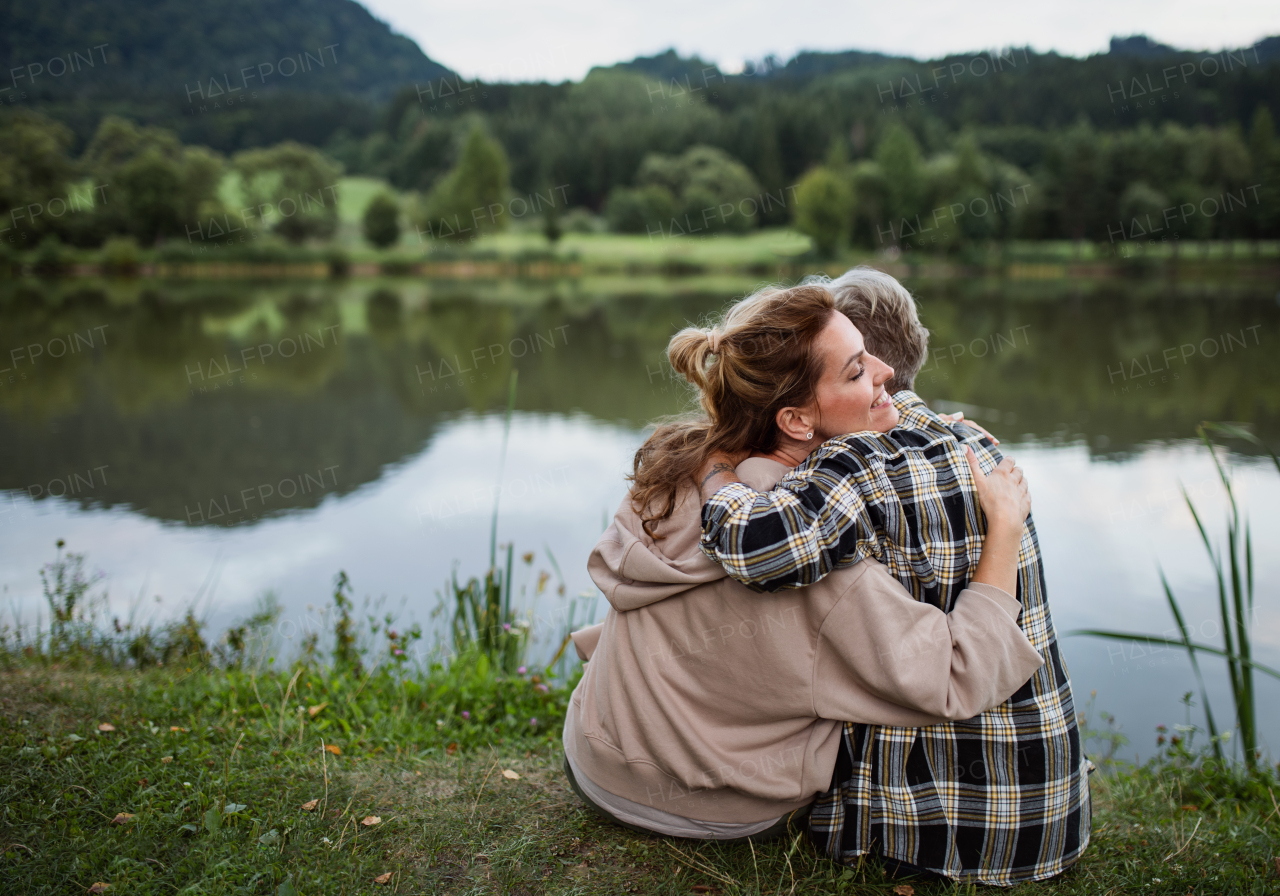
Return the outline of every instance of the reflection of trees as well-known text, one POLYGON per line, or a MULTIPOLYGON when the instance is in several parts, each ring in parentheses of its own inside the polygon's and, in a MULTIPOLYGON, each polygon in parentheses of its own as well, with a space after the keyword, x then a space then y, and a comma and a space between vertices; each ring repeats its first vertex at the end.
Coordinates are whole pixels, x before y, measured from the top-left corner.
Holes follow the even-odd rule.
MULTIPOLYGON (((422 450, 442 415, 502 408, 511 367, 520 369, 519 409, 596 417, 637 427, 688 406, 688 393, 665 366, 665 343, 676 330, 727 304, 724 293, 678 293, 660 284, 659 293, 584 291, 570 284, 320 283, 310 284, 48 285, 11 284, 0 293, 1 351, 105 325, 107 347, 31 365, 29 379, 0 387, 0 488, 21 489, 106 464, 106 483, 76 497, 85 502, 124 504, 161 519, 183 522, 199 503, 334 466, 325 487, 265 503, 266 512, 317 505, 328 492, 344 493, 379 477, 384 467, 422 450), (251 364, 244 382, 199 393, 185 371, 261 343, 337 325, 339 342, 289 359, 251 364), (512 344, 534 345, 540 350, 512 358, 512 344), (476 369, 449 377, 441 361, 476 369)), ((941 352, 917 380, 922 395, 999 410, 993 430, 1048 439, 1085 437, 1098 453, 1123 454, 1154 438, 1189 437, 1200 419, 1248 421, 1272 444, 1280 442, 1280 386, 1273 374, 1280 310, 1271 298, 1223 288, 1213 297, 1180 295, 1174 284, 1129 282, 1095 288, 923 283, 917 286, 933 349, 941 352), (1177 381, 1121 391, 1124 382, 1107 374, 1125 363, 1257 324, 1259 345, 1175 367, 1177 381), (990 342, 997 332, 1006 335, 998 350, 973 358, 974 340, 990 342), (952 345, 967 347, 953 359, 952 345)))
POLYGON ((1201 286, 1195 293, 1180 293, 1176 284, 1123 282, 1053 294, 983 291, 981 287, 920 285, 922 319, 931 331, 931 349, 961 345, 1026 326, 1016 348, 1000 343, 1002 350, 979 359, 966 354, 951 360, 950 350, 926 366, 916 383, 923 397, 958 401, 1003 411, 1006 417, 994 427, 1010 434, 1028 434, 1041 438, 1086 438, 1099 453, 1125 453, 1152 439, 1194 437, 1195 424, 1205 419, 1253 422, 1259 435, 1273 444, 1280 440, 1280 383, 1275 376, 1274 354, 1279 347, 1280 312, 1267 289, 1251 290, 1223 286, 1206 296, 1201 286), (1246 331, 1249 347, 1219 354, 1211 359, 1196 352, 1183 364, 1179 347, 1246 331), (1164 349, 1179 349, 1178 357, 1166 364, 1164 349))
MULTIPOLYGON (((0 299, 6 344, 44 343, 64 332, 105 326, 106 347, 32 366, 29 379, 0 390, 0 487, 21 489, 106 464, 105 484, 77 496, 83 503, 126 504, 163 519, 185 521, 198 505, 260 487, 270 499, 248 509, 259 514, 318 504, 328 491, 346 492, 379 476, 383 466, 419 449, 433 429, 434 415, 406 421, 400 403, 369 374, 370 346, 362 338, 348 344, 341 332, 323 329, 340 323, 334 300, 253 290, 245 300, 243 288, 224 286, 211 296, 198 290, 146 291, 121 304, 102 290, 59 295, 11 294, 0 299), (286 359, 269 357, 232 376, 210 376, 210 359, 242 365, 241 349, 279 342, 300 332, 323 333, 324 345, 286 359), (291 499, 269 494, 284 479, 312 476, 336 464, 339 468, 324 475, 325 488, 299 488, 291 499)), ((220 519, 224 523, 247 519, 243 513, 220 519)))

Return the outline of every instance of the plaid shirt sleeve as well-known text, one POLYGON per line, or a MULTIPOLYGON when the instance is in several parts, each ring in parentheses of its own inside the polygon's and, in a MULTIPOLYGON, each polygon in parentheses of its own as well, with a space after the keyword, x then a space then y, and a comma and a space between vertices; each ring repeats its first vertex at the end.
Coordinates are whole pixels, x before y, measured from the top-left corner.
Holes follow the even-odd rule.
POLYGON ((731 577, 759 592, 771 592, 813 585, 835 569, 850 566, 870 556, 879 558, 881 549, 865 497, 880 488, 866 460, 835 438, 777 484, 772 492, 759 492, 740 482, 721 487, 703 507, 702 551, 723 567, 731 577))

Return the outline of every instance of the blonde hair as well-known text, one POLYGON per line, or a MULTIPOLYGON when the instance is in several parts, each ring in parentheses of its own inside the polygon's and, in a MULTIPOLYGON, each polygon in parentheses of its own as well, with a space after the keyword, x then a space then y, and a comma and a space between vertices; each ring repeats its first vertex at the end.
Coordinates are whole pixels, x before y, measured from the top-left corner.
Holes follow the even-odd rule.
POLYGON ((767 287, 737 302, 712 327, 689 327, 674 335, 668 346, 668 362, 696 389, 702 414, 661 424, 634 455, 632 502, 651 536, 657 523, 672 516, 681 487, 698 484, 694 479, 712 453, 768 452, 777 447, 781 435, 775 420, 778 411, 786 407, 804 407, 813 401, 823 365, 814 344, 837 308, 831 292, 822 285, 803 285, 789 288, 767 287))
POLYGON ((826 287, 833 293, 836 309, 849 318, 862 334, 867 351, 894 368, 894 375, 885 386, 890 394, 914 387, 914 379, 926 360, 929 331, 919 321, 916 302, 908 290, 892 276, 870 267, 859 266, 849 270, 834 280, 822 275, 807 277, 802 284, 826 287))

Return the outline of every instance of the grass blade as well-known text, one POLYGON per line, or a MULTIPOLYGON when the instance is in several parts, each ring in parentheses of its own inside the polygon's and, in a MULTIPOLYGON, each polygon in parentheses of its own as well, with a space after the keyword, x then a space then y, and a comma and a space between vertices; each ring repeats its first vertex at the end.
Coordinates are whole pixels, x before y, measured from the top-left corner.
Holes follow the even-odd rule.
POLYGON ((509 439, 510 425, 517 390, 518 370, 513 368, 510 379, 508 399, 504 419, 503 440, 498 469, 498 485, 495 495, 495 504, 491 521, 490 556, 490 569, 496 569, 496 532, 498 522, 502 480, 509 439))
POLYGON ((1090 636, 1113 640, 1138 641, 1177 647, 1189 647, 1197 651, 1221 657, 1250 667, 1274 678, 1280 681, 1280 671, 1264 664, 1250 659, 1245 659, 1213 646, 1190 642, 1186 644, 1182 641, 1140 633, 1093 629, 1078 629, 1065 633, 1069 636, 1090 636))
MULTIPOLYGON (((1220 558, 1213 548, 1207 532, 1193 503, 1183 485, 1181 487, 1184 498, 1210 557, 1217 581, 1220 618, 1223 634, 1226 653, 1234 657, 1236 652, 1232 630, 1231 617, 1227 602, 1225 579, 1220 558)), ((1234 660, 1228 660, 1228 669, 1233 695, 1239 692, 1239 671, 1234 660)))
POLYGON ((1249 430, 1237 424, 1229 423, 1222 423, 1206 422, 1201 424, 1201 429, 1211 432, 1217 432, 1226 437, 1241 439, 1261 448, 1271 457, 1278 473, 1280 471, 1280 459, 1274 451, 1249 430))
POLYGON ((1194 650, 1191 645, 1189 631, 1175 597, 1164 573, 1161 567, 1159 574, 1168 603, 1177 623, 1182 636, 1182 641, 1192 665, 1202 697, 1208 730, 1216 759, 1222 759, 1221 746, 1203 679, 1194 650))

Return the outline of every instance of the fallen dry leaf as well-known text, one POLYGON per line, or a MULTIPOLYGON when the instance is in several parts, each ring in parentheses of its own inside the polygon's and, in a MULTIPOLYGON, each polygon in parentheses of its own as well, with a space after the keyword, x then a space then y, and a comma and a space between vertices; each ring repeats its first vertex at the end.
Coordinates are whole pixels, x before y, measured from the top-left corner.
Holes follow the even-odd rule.
POLYGON ((446 747, 446 755, 452 756, 458 752, 459 746, 456 742, 450 742, 446 747))
POLYGON ((120 812, 111 820, 111 824, 122 825, 127 823, 132 820, 135 816, 130 813, 120 812))
POLYGON ((324 746, 324 750, 334 755, 341 755, 341 749, 337 745, 329 744, 324 746))
POLYGON ((1180 807, 1184 811, 1198 811, 1198 805, 1187 804, 1180 807))
POLYGON ((171 763, 173 760, 173 756, 163 756, 160 761, 165 764, 171 763))
POLYGON ((301 805, 301 810, 309 812, 313 811, 317 808, 319 800, 317 799, 313 799, 301 805))
POLYGON ((138 779, 137 783, 139 787, 147 787, 149 783, 148 779, 144 777, 145 778, 138 779))
POLYGON ((170 732, 186 732, 190 729, 178 726, 170 726, 170 732))
POLYGON ((386 872, 374 878, 374 884, 386 884, 390 882, 393 876, 393 872, 386 872))
POLYGON ((914 888, 906 884, 901 884, 893 887, 893 893, 899 896, 914 896, 914 888))
POLYGON ((96 882, 88 888, 88 893, 93 894, 100 894, 109 889, 110 885, 104 882, 96 882))
POLYGON ((308 710, 309 717, 313 718, 329 705, 328 701, 317 705, 309 706, 307 712, 308 710))
POLYGON ((519 780, 521 776, 518 773, 511 769, 503 769, 502 776, 510 780, 519 780))
POLYGON ((383 820, 378 816, 369 815, 362 819, 361 824, 364 826, 373 826, 379 824, 383 820))
POLYGON ((1280 857, 1273 857, 1272 860, 1274 864, 1276 874, 1280 877, 1280 857))
POLYGON ((112 732, 116 730, 115 726, 110 723, 105 722, 101 723, 97 726, 97 730, 101 732, 112 732))

